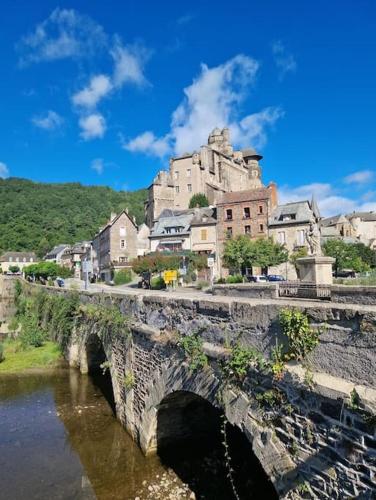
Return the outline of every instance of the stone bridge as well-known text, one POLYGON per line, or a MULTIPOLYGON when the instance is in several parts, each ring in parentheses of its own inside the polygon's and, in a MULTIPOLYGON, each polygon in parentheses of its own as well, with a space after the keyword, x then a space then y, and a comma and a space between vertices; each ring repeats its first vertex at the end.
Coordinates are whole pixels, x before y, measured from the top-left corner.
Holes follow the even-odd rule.
MULTIPOLYGON (((229 422, 241 430, 280 498, 376 498, 376 390, 376 311, 374 306, 295 301, 293 306, 305 311, 314 327, 322 327, 321 341, 310 356, 310 370, 290 362, 282 380, 276 381, 271 375, 252 367, 241 384, 224 384, 221 363, 228 355, 228 346, 236 343, 257 349, 269 360, 277 339, 283 341, 278 317, 280 310, 292 304, 278 300, 257 300, 201 295, 196 298, 177 296, 163 292, 150 294, 129 292, 122 294, 80 292, 82 312, 71 335, 66 354, 69 364, 86 374, 104 364, 109 366, 118 418, 146 454, 186 440, 203 438, 211 432, 210 411, 214 408, 223 413, 229 422), (207 367, 192 371, 183 350, 177 342, 180 337, 199 331, 204 343, 204 351, 210 360, 207 367), (129 333, 100 328, 94 317, 84 312, 94 305, 118 310, 130 320, 129 333), (361 403, 355 405, 351 402, 350 393, 355 387, 361 403)), ((52 289, 50 293, 70 293, 52 289)))

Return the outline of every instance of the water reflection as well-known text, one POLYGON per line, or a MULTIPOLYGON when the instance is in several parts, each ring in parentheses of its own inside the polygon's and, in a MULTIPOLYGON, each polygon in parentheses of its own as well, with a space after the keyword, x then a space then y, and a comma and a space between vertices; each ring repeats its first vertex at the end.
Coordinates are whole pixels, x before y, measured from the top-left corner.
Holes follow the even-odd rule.
MULTIPOLYGON (((161 459, 157 456, 145 457, 116 419, 111 408, 112 387, 110 379, 98 374, 83 376, 76 370, 60 369, 48 374, 0 377, 0 499, 24 500, 63 499, 86 500, 139 499, 144 500, 196 498, 203 499, 230 500, 234 497, 226 476, 228 472, 224 466, 219 414, 213 407, 200 398, 178 392, 162 401, 158 422, 158 436, 161 459)), ((231 442, 231 453, 241 499, 258 498, 277 498, 275 493, 252 453, 248 441, 238 430, 229 428, 228 436, 231 442)))
POLYGON ((16 500, 33 499, 134 499, 167 472, 157 457, 145 458, 114 417, 111 409, 100 390, 89 377, 80 375, 76 370, 61 370, 52 375, 10 376, 0 378, 0 498, 16 500))

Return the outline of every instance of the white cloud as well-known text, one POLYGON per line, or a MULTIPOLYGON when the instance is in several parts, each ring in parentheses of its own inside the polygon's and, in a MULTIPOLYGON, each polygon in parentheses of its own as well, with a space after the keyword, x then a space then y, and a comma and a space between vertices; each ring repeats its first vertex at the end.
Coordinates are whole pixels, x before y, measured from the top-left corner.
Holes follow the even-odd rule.
POLYGON ((33 32, 23 37, 17 46, 20 56, 20 62, 21 66, 46 61, 51 61, 68 58, 76 58, 89 57, 97 54, 107 43, 107 37, 102 27, 89 17, 81 14, 73 9, 64 9, 56 8, 47 19, 37 25, 33 32))
POLYGON ((364 184, 369 182, 373 180, 374 176, 374 172, 370 170, 364 170, 362 171, 358 171, 345 177, 343 181, 347 184, 364 184))
POLYGON ((101 175, 103 173, 104 169, 104 164, 103 159, 99 158, 95 159, 91 162, 91 169, 93 169, 99 175, 101 175))
POLYGON ((104 117, 99 113, 92 113, 92 114, 80 118, 79 123, 82 130, 80 134, 84 140, 89 140, 97 138, 102 138, 106 130, 106 123, 104 117))
POLYGON ((376 198, 365 203, 360 202, 342 194, 336 191, 332 185, 328 183, 314 183, 295 187, 283 186, 278 189, 279 201, 280 204, 291 202, 311 199, 312 195, 314 195, 318 203, 321 215, 326 216, 330 216, 338 214, 344 214, 356 211, 367 211, 376 210, 376 198))
POLYGON ((285 77, 287 73, 291 72, 295 72, 297 68, 297 64, 293 55, 287 51, 285 47, 281 41, 277 41, 272 44, 272 52, 274 56, 274 60, 277 67, 279 71, 279 77, 281 80, 285 77))
POLYGON ((91 108, 95 107, 100 100, 107 95, 111 91, 113 87, 109 77, 105 75, 101 74, 93 77, 87 87, 73 95, 72 100, 75 105, 84 107, 91 108))
POLYGON ((112 80, 115 87, 121 87, 126 83, 131 83, 140 86, 142 86, 148 83, 144 75, 144 67, 152 52, 140 44, 136 44, 124 46, 120 41, 119 37, 115 37, 115 43, 110 53, 114 61, 114 68, 112 80))
POLYGON ((170 132, 160 138, 156 138, 152 132, 145 132, 122 146, 127 149, 143 152, 160 156, 161 146, 165 154, 170 153, 180 154, 187 151, 191 151, 206 143, 209 134, 213 128, 227 126, 231 129, 235 145, 249 145, 249 141, 259 147, 266 143, 265 127, 273 124, 283 113, 280 108, 268 107, 257 113, 251 114, 239 120, 239 105, 245 98, 250 88, 255 82, 259 65, 257 61, 247 56, 240 54, 218 66, 211 68, 204 64, 201 67, 201 72, 191 85, 184 89, 184 99, 172 114, 170 132))
POLYGON ((144 152, 151 155, 163 158, 170 150, 170 146, 167 138, 156 138, 153 132, 147 131, 142 134, 138 136, 134 139, 125 144, 124 143, 124 148, 132 152, 144 152))
POLYGON ((9 175, 9 170, 6 164, 2 162, 0 162, 0 178, 4 179, 8 177, 9 175))
POLYGON ((34 125, 39 128, 46 130, 54 130, 61 127, 64 123, 64 119, 57 113, 55 111, 49 110, 45 115, 34 116, 31 120, 34 125))

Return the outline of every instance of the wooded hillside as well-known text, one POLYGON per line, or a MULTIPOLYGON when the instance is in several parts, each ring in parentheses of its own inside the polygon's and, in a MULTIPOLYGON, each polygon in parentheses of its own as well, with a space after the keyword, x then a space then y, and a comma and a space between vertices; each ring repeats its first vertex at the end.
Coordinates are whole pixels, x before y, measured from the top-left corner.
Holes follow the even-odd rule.
POLYGON ((138 223, 144 222, 144 202, 148 194, 144 189, 132 192, 116 191, 108 187, 96 186, 84 186, 79 183, 49 184, 33 182, 29 180, 17 178, 0 179, 0 253, 7 250, 20 251, 36 251, 40 257, 55 245, 62 243, 72 243, 83 240, 91 240, 97 231, 108 219, 111 212, 117 212, 127 207, 130 214, 135 216, 138 223))

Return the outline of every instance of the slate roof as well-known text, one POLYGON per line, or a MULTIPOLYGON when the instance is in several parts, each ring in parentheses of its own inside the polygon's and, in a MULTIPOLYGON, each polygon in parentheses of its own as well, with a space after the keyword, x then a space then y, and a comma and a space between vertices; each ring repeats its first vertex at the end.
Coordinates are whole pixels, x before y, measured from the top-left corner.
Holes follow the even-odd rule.
POLYGON ((273 212, 269 220, 269 226, 289 225, 293 224, 302 223, 307 223, 311 221, 315 218, 312 210, 311 209, 310 204, 308 200, 293 202, 277 206, 273 212), (296 216, 292 219, 288 220, 283 220, 283 216, 296 216))
POLYGON ((35 263, 37 261, 37 257, 35 253, 33 252, 6 252, 0 256, 0 262, 10 262, 10 257, 14 263, 18 257, 20 263, 21 262, 22 262, 24 258, 25 258, 27 262, 30 262, 30 258, 31 260, 32 258, 35 263))
POLYGON ((58 254, 66 249, 69 245, 67 244, 61 244, 54 247, 53 248, 50 252, 48 252, 44 258, 47 259, 55 258, 58 254))
POLYGON ((369 212, 354 212, 346 215, 347 218, 351 220, 353 218, 359 218, 363 221, 376 221, 376 213, 375 211, 371 211, 369 212))

